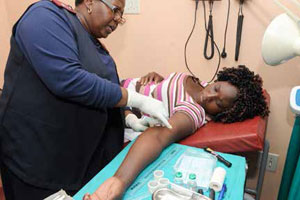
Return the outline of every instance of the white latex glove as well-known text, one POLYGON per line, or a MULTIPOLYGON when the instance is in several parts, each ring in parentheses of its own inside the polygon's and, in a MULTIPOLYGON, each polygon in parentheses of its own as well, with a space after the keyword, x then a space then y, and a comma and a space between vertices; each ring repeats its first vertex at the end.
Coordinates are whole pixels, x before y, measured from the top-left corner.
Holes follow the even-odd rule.
POLYGON ((130 107, 134 107, 139 109, 141 111, 148 114, 162 122, 160 123, 170 129, 172 128, 168 121, 168 113, 164 106, 162 102, 153 98, 145 96, 133 91, 129 90, 127 90, 128 92, 128 97, 127 104, 126 106, 130 107))
POLYGON ((144 125, 144 126, 153 127, 159 124, 161 124, 158 120, 150 117, 144 116, 140 119, 140 123, 144 125))
POLYGON ((148 127, 147 127, 145 122, 141 119, 137 118, 137 116, 133 114, 128 114, 125 119, 125 122, 127 126, 131 128, 135 131, 137 132, 141 132, 145 131, 148 127))

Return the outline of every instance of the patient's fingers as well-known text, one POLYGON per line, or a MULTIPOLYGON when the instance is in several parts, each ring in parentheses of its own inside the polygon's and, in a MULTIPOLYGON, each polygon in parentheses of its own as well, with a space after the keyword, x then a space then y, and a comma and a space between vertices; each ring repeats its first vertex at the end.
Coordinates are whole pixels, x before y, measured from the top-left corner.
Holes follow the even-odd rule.
POLYGON ((90 194, 88 193, 84 195, 83 200, 91 200, 90 194))
POLYGON ((163 79, 163 77, 157 73, 155 72, 151 72, 146 75, 140 78, 139 82, 143 85, 145 85, 151 82, 155 82, 155 84, 156 84, 162 81, 163 79))
POLYGON ((156 84, 162 81, 164 78, 158 74, 156 74, 155 76, 154 74, 153 80, 155 83, 156 84))
POLYGON ((151 81, 149 81, 150 79, 147 75, 146 77, 143 77, 140 79, 140 83, 143 85, 145 85, 151 81))

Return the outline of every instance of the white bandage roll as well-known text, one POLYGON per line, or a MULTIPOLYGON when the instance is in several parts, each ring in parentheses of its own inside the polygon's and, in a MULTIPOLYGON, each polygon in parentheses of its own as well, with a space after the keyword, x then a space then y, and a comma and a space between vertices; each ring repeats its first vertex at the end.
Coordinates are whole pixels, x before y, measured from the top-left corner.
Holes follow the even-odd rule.
POLYGON ((157 180, 158 180, 164 176, 164 171, 162 170, 155 170, 153 173, 154 179, 157 180))
POLYGON ((226 170, 225 169, 221 167, 216 167, 218 168, 215 168, 209 184, 209 187, 215 191, 218 192, 221 190, 225 179, 226 174, 226 170))
POLYGON ((159 190, 159 184, 158 180, 152 180, 148 182, 148 189, 151 194, 157 190, 158 188, 159 190))

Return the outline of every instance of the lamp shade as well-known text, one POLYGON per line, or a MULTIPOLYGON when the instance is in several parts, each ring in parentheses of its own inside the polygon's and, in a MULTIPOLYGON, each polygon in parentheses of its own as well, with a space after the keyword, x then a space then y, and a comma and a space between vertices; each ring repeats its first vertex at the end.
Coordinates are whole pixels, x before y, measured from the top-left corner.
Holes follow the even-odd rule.
POLYGON ((273 20, 267 28, 264 35, 262 43, 262 55, 265 62, 266 63, 273 66, 278 65, 296 56, 300 56, 300 33, 299 28, 297 24, 291 17, 285 13, 280 15, 273 19, 273 20))

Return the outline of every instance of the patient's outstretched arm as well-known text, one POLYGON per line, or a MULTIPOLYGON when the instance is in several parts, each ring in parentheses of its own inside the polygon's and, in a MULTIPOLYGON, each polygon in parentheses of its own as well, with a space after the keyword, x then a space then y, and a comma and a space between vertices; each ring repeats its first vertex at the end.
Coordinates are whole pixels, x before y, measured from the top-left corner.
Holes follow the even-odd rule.
POLYGON ((124 160, 114 176, 104 182, 93 194, 85 199, 102 200, 109 200, 120 199, 127 187, 131 186, 130 185, 144 168, 158 157, 164 148, 173 143, 191 134, 192 134, 193 126, 192 120, 185 114, 180 112, 177 112, 171 117, 169 121, 173 128, 169 129, 164 127, 158 127, 148 128, 136 141, 132 146, 124 160))

